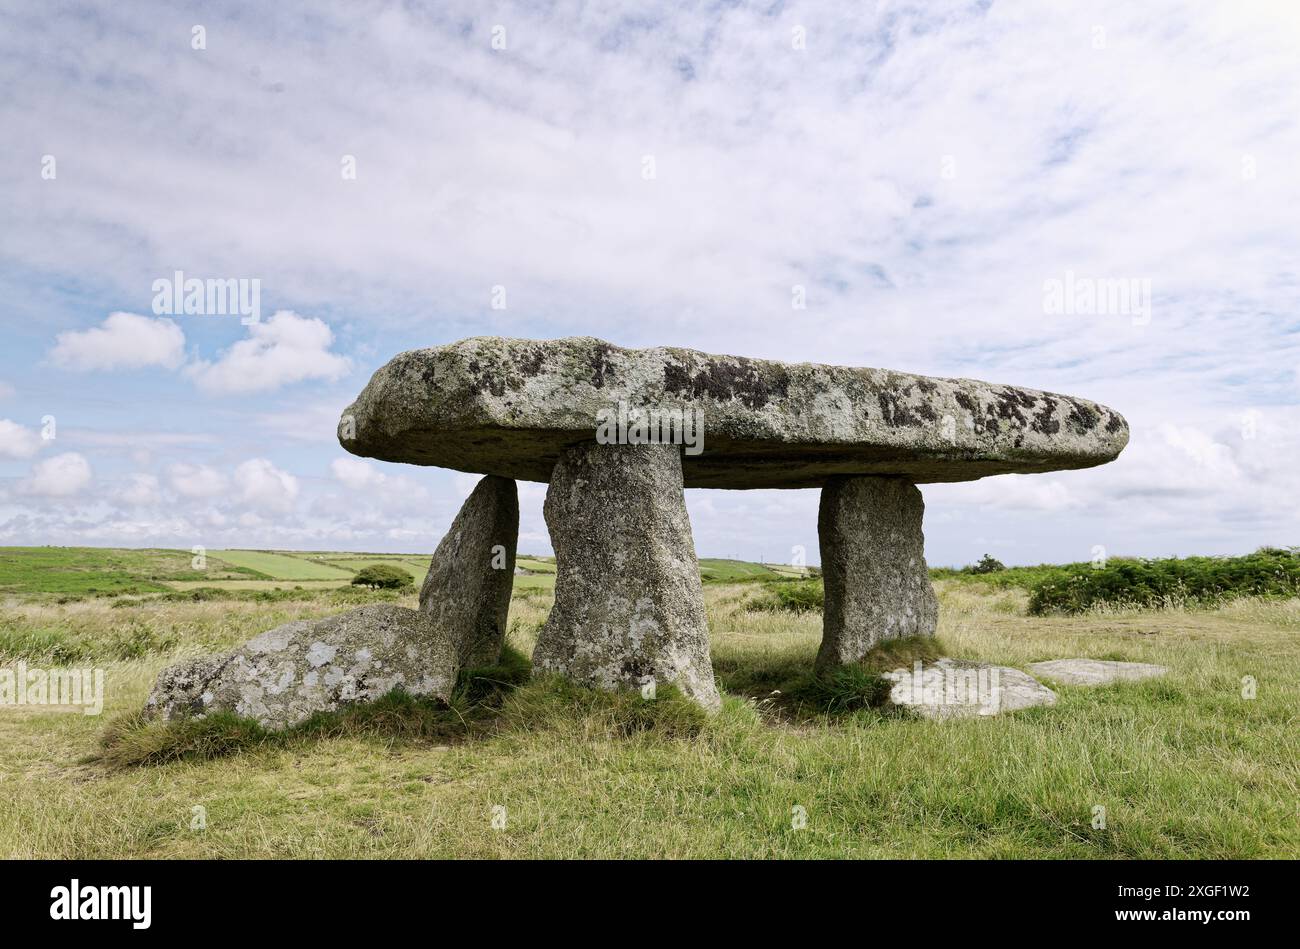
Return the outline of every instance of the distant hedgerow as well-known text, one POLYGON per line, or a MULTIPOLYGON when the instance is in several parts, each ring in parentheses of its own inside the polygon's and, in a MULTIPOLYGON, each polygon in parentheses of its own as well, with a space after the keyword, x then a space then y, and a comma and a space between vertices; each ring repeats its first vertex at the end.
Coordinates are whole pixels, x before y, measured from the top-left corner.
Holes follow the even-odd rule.
POLYGON ((1079 613, 1100 605, 1147 608, 1178 604, 1206 605, 1241 596, 1300 596, 1300 549, 1263 548, 1253 554, 1237 557, 1199 557, 1152 559, 1113 559, 1100 568, 1084 563, 1058 568, 1032 587, 1028 608, 1029 614, 1079 613))

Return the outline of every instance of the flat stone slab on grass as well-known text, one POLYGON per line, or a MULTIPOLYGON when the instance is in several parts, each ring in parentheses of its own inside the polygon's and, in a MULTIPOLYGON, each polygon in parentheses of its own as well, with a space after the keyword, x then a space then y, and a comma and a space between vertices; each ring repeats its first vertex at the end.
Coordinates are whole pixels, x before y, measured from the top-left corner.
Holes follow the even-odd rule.
POLYGON ((297 724, 319 711, 332 711, 353 703, 372 701, 399 687, 410 695, 449 699, 458 671, 454 644, 425 613, 388 604, 374 604, 323 619, 292 621, 261 634, 229 654, 197 658, 169 667, 161 673, 145 705, 145 715, 169 720, 224 711, 252 718, 267 728, 278 729, 297 724))
POLYGON ((1035 706, 1056 704, 1056 694, 1023 671, 1004 666, 946 658, 895 670, 882 676, 895 683, 890 695, 890 703, 912 710, 924 717, 939 720, 955 718, 985 717, 1035 706))
POLYGON ((1118 681, 1134 681, 1161 676, 1167 673, 1167 667, 1153 664, 1076 658, 1052 660, 1030 664, 1028 668, 1036 675, 1040 675, 1062 684, 1087 686, 1107 684, 1118 681))
POLYGON ((545 341, 495 337, 480 337, 400 354, 378 370, 339 422, 341 446, 356 455, 548 483, 563 448, 595 439, 600 420, 621 409, 671 415, 689 410, 702 429, 702 452, 684 451, 683 474, 686 487, 741 488, 817 488, 833 475, 901 476, 916 483, 966 481, 991 475, 1087 468, 1114 460, 1129 440, 1128 424, 1118 412, 1086 399, 966 379, 935 378, 883 369, 788 363, 671 348, 625 349, 588 336, 545 341))

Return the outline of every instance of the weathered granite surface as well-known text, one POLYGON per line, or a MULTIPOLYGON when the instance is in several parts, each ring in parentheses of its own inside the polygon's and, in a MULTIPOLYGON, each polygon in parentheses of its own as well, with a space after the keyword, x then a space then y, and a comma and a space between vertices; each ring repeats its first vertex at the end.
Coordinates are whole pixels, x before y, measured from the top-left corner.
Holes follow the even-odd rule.
POLYGON ((536 643, 533 659, 534 670, 562 674, 579 683, 605 689, 660 687, 670 683, 709 711, 720 707, 720 700, 712 670, 698 565, 683 494, 680 451, 669 445, 626 446, 587 444, 562 452, 543 505, 557 561, 554 605, 536 643))
POLYGON ((360 456, 547 482, 564 447, 596 437, 598 413, 619 407, 696 410, 703 427, 703 452, 684 457, 684 484, 697 488, 820 487, 830 475, 898 475, 919 483, 971 480, 993 474, 1086 468, 1113 460, 1128 442, 1128 425, 1118 412, 1085 399, 972 380, 935 378, 881 369, 786 363, 671 348, 624 349, 588 336, 547 341, 480 336, 442 346, 402 353, 378 370, 339 422, 342 447, 360 456))
POLYGON ((1055 660, 1033 663, 1027 666, 1034 674, 1044 676, 1062 684, 1087 686, 1106 684, 1118 681, 1132 681, 1161 676, 1167 673, 1167 667, 1153 664, 1076 658, 1055 660))
POLYGON ((420 592, 420 607, 450 639, 456 648, 460 668, 486 667, 498 662, 504 642, 514 574, 519 517, 518 494, 514 480, 488 475, 476 485, 436 550, 420 592))
POLYGON ((815 665, 819 673, 842 664, 859 661, 882 640, 934 635, 938 617, 938 603, 924 558, 922 523, 924 504, 920 491, 905 478, 870 477, 832 477, 822 489, 818 521, 819 541, 824 584, 823 637, 815 665))
POLYGON ((890 703, 909 709, 926 718, 941 719, 991 716, 1039 705, 1055 705, 1056 694, 1022 671, 1009 667, 945 658, 886 673, 882 676, 895 683, 890 695, 890 703))
POLYGON ((290 622, 261 634, 229 654, 194 659, 166 668, 160 675, 145 705, 145 715, 170 719, 224 711, 255 719, 266 727, 277 729, 297 724, 319 711, 335 710, 351 703, 372 701, 399 687, 411 695, 449 699, 458 671, 454 646, 424 612, 378 603, 320 620, 290 622))

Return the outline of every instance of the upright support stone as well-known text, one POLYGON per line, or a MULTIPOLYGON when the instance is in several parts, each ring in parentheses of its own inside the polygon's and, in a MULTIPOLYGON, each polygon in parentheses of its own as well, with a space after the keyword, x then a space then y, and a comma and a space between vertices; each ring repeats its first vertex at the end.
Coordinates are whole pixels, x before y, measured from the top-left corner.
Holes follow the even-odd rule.
POLYGON ((818 672, 863 659, 876 643, 890 639, 934 635, 939 609, 924 557, 922 523, 924 507, 921 493, 910 480, 894 477, 848 476, 830 478, 822 489, 818 524, 824 586, 824 635, 815 665, 818 672))
POLYGON ((543 509, 557 559, 554 606, 537 640, 533 658, 534 670, 561 674, 581 683, 605 689, 659 687, 671 683, 704 708, 714 710, 721 704, 712 671, 699 572, 684 495, 680 446, 664 444, 624 445, 585 443, 563 450, 553 473, 543 509))
POLYGON ((420 608, 449 636, 456 649, 460 668, 482 667, 498 662, 505 637, 515 563, 519 515, 517 488, 513 479, 490 475, 482 478, 462 507, 433 556, 429 571, 420 592, 420 608))

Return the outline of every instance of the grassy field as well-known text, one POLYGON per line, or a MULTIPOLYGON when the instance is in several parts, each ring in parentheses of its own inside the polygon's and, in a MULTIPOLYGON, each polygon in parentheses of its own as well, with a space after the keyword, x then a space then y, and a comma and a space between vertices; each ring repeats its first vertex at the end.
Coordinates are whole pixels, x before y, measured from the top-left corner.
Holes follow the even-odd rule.
MULTIPOLYGON (((140 550, 93 548, 44 547, 40 548, 0 548, 0 594, 68 596, 108 596, 203 588, 257 590, 335 587, 348 586, 356 572, 371 564, 387 564, 407 571, 418 589, 428 571, 430 554, 365 554, 309 551, 207 550, 205 568, 194 569, 190 552, 174 550, 140 550)), ((699 562, 704 582, 725 582, 793 578, 803 575, 798 569, 780 565, 762 565, 733 560, 705 558, 699 562)), ((516 586, 526 589, 553 589, 556 566, 553 557, 519 555, 516 564, 524 572, 516 578, 516 586)))
POLYGON ((177 550, 37 547, 2 547, 0 551, 0 593, 89 595, 163 591, 172 582, 196 581, 221 582, 233 579, 267 579, 265 575, 240 563, 209 555, 205 570, 196 570, 192 565, 192 553, 177 550))
POLYGON ((335 566, 309 559, 309 555, 266 551, 228 550, 213 550, 211 555, 223 561, 258 572, 268 579, 281 580, 328 580, 333 579, 349 581, 355 571, 342 566, 335 566))
MULTIPOLYGON (((187 601, 181 591, 112 598, 9 593, 0 620, 0 663, 95 665, 107 670, 106 703, 102 717, 38 708, 0 707, 0 855, 11 857, 966 857, 1300 857, 1300 599, 1241 599, 1217 608, 1095 612, 1078 616, 1029 617, 1026 591, 963 579, 940 580, 940 646, 946 654, 1019 666, 1042 659, 1079 656, 1163 663, 1172 669, 1167 678, 1098 688, 1059 687, 1059 704, 992 719, 934 722, 868 709, 840 714, 797 708, 770 693, 807 674, 820 638, 820 613, 752 609, 762 582, 712 582, 705 586, 715 668, 728 697, 718 717, 697 722, 669 697, 651 704, 566 688, 552 681, 488 676, 494 696, 456 721, 419 710, 383 708, 287 738, 255 742, 216 757, 131 766, 105 748, 105 732, 127 730, 160 669, 181 657, 229 648, 278 623, 340 611, 379 593, 327 589, 227 592, 222 599, 187 601), (1244 676, 1257 680, 1255 698, 1243 698, 1244 676), (1106 828, 1092 827, 1097 806, 1106 808, 1106 828)), ((516 582, 509 643, 526 656, 552 602, 549 588, 516 582)), ((103 563, 130 573, 113 551, 103 563)), ((553 579, 540 571, 516 581, 553 579)))

